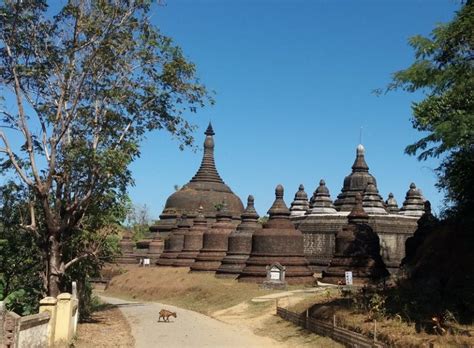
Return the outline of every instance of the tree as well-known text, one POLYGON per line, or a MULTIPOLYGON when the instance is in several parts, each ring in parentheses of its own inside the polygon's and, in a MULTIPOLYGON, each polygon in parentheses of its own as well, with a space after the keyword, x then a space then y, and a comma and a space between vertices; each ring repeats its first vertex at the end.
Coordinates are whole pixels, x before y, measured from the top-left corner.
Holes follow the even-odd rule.
POLYGON ((137 241, 143 239, 144 236, 148 234, 151 220, 149 208, 146 204, 142 205, 136 204, 132 204, 129 208, 127 214, 126 224, 132 232, 133 236, 133 240, 137 241))
POLYGON ((20 187, 11 182, 9 182, 0 188, 0 211, 2 218, 0 226, 0 240, 6 241, 0 244, 0 300, 4 301, 8 309, 22 315, 31 314, 37 311, 40 299, 43 293, 43 288, 41 278, 41 267, 42 263, 41 250, 38 246, 35 236, 29 233, 19 230, 18 226, 21 214, 28 205, 23 192, 20 187))
POLYGON ((122 203, 128 185, 133 182, 128 166, 139 154, 140 141, 148 131, 163 129, 180 140, 181 147, 191 144, 193 140, 191 133, 194 128, 184 117, 186 113, 194 112, 211 100, 205 88, 196 78, 194 65, 186 60, 180 48, 150 23, 151 1, 139 0, 131 1, 71 0, 54 16, 49 15, 48 5, 45 0, 23 1, 5 0, 0 6, 0 85, 7 95, 0 108, 3 122, 0 138, 3 143, 0 151, 3 155, 2 169, 13 171, 21 184, 28 189, 29 213, 20 223, 20 227, 36 236, 47 261, 44 270, 45 287, 49 296, 56 296, 60 291, 61 280, 69 268, 84 259, 98 256, 104 239, 99 236, 103 223, 98 212, 122 203), (88 229, 90 243, 84 243, 77 254, 66 253, 67 245, 83 232, 85 224, 93 228, 88 229), (87 220, 94 215, 97 221, 87 220), (23 145, 14 147, 18 141, 23 145))
POLYGON ((446 199, 454 205, 450 211, 458 215, 466 216, 474 207, 474 192, 472 174, 474 170, 474 29, 474 3, 470 0, 464 3, 451 23, 439 25, 433 30, 429 38, 418 35, 408 41, 415 51, 415 62, 409 67, 394 74, 392 83, 388 86, 388 90, 402 89, 410 92, 421 91, 426 95, 421 101, 413 103, 413 126, 426 135, 406 148, 406 152, 411 155, 418 154, 418 158, 422 160, 432 157, 445 156, 438 170, 439 178, 438 187, 446 190, 446 199))

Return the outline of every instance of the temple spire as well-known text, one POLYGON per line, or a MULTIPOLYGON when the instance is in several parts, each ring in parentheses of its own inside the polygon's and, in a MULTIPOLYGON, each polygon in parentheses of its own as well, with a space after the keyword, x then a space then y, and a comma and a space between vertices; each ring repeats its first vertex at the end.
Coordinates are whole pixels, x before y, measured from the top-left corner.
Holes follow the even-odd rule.
POLYGON ((352 167, 354 173, 355 172, 368 172, 369 168, 365 160, 365 150, 364 145, 360 144, 357 146, 356 153, 356 158, 352 167))
POLYGON ((214 141, 213 136, 215 133, 212 127, 211 121, 209 124, 205 132, 206 137, 204 143, 204 152, 202 161, 199 169, 195 175, 191 180, 191 182, 215 182, 224 184, 224 182, 221 178, 217 170, 215 165, 214 154, 214 141))

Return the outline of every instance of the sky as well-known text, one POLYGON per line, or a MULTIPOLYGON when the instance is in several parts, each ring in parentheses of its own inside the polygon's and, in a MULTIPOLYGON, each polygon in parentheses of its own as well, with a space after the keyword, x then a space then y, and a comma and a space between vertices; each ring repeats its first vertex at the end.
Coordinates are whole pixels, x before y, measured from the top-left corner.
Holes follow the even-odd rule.
MULTIPOLYGON (((190 148, 180 151, 178 141, 163 131, 150 132, 141 147, 141 155, 131 166, 135 184, 128 189, 134 204, 147 206, 152 220, 158 218, 175 186, 185 185, 197 171, 202 157, 202 145, 207 124, 212 121, 215 133, 215 158, 218 171, 223 179, 245 204, 248 195, 254 195, 256 210, 264 216, 273 202, 275 186, 281 183, 285 189, 285 201, 289 206, 300 183, 304 185, 309 197, 323 177, 334 201, 341 190, 344 177, 350 173, 361 134, 370 171, 376 178, 379 191, 385 200, 392 191, 400 206, 412 181, 431 202, 435 213, 439 212, 443 202, 443 194, 437 191, 435 169, 440 163, 435 158, 420 163, 415 157, 406 155, 403 149, 423 136, 411 125, 411 104, 424 96, 399 91, 377 96, 372 91, 387 86, 394 72, 408 67, 414 60, 413 50, 408 44, 408 38, 417 34, 428 35, 436 24, 450 21, 461 3, 457 0, 312 0, 166 0, 163 5, 153 5, 152 22, 183 49, 186 57, 196 64, 198 77, 215 95, 216 104, 184 117, 199 127, 195 134, 197 152, 190 148)), ((51 1, 51 10, 63 5, 65 0, 51 1)))
POLYGON ((408 38, 417 34, 428 35, 436 24, 449 21, 459 7, 459 1, 367 1, 318 0, 312 1, 189 1, 167 0, 165 5, 154 7, 152 21, 184 50, 187 58, 196 64, 199 78, 209 89, 215 91, 216 106, 202 109, 187 118, 199 126, 195 134, 197 153, 189 149, 180 152, 177 141, 164 132, 150 133, 142 146, 142 155, 131 165, 136 184, 129 191, 134 203, 148 206, 152 217, 157 219, 169 195, 174 192, 174 185, 185 185, 198 169, 202 154, 203 131, 211 120, 215 131, 215 156, 217 168, 222 178, 245 203, 249 194, 254 195, 257 212, 263 216, 273 203, 275 185, 282 184, 285 189, 285 201, 290 204, 301 182, 310 196, 321 178, 325 179, 333 200, 340 193, 344 177, 350 173, 362 127, 362 142, 366 149, 366 159, 372 174, 376 177, 380 193, 385 199, 391 191, 401 205, 411 182, 415 182, 438 213, 444 196, 435 188, 437 160, 420 161, 404 153, 404 148, 423 136, 411 126, 411 104, 424 96, 400 91, 376 97, 372 90, 386 87, 394 72, 408 67, 414 60, 413 50, 408 44, 408 38))

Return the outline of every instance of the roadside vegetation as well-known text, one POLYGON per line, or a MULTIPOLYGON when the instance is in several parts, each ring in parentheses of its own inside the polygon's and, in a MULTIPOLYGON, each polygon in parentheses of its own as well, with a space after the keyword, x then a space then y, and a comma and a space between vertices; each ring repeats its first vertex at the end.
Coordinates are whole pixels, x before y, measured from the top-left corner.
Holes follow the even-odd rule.
POLYGON ((448 312, 444 313, 445 319, 443 326, 448 328, 446 333, 435 332, 439 329, 430 317, 423 321, 406 320, 401 313, 396 312, 397 306, 393 303, 397 301, 393 292, 396 288, 376 291, 368 288, 357 289, 355 288, 351 291, 341 291, 342 289, 331 289, 308 296, 298 303, 288 304, 287 309, 297 313, 304 313, 308 310, 311 317, 331 323, 335 320, 337 326, 361 333, 369 337, 373 337, 374 331, 374 325, 376 325, 377 339, 391 347, 423 347, 428 342, 441 347, 469 347, 474 345, 474 325, 463 325, 457 322, 453 315, 448 312))

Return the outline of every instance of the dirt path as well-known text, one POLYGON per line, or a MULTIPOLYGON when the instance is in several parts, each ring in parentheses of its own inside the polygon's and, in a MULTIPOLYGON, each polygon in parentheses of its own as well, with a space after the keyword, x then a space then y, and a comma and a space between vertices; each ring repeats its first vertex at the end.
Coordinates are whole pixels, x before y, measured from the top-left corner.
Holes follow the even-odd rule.
POLYGON ((131 332, 130 326, 122 313, 118 308, 108 305, 92 313, 89 321, 78 325, 77 339, 74 343, 74 347, 79 348, 88 348, 92 347, 97 348, 129 348, 134 346, 134 341, 131 332), (112 336, 114 340, 110 340, 112 336))
POLYGON ((102 301, 117 305, 125 316, 130 324, 135 341, 135 348, 148 348, 161 346, 168 347, 178 347, 182 348, 189 347, 197 348, 202 347, 250 348, 272 347, 279 348, 285 346, 274 340, 256 335, 248 329, 231 325, 195 312, 171 306, 148 302, 133 302, 101 295, 102 301), (177 312, 177 318, 171 318, 169 323, 157 322, 159 311, 164 308, 177 312))

